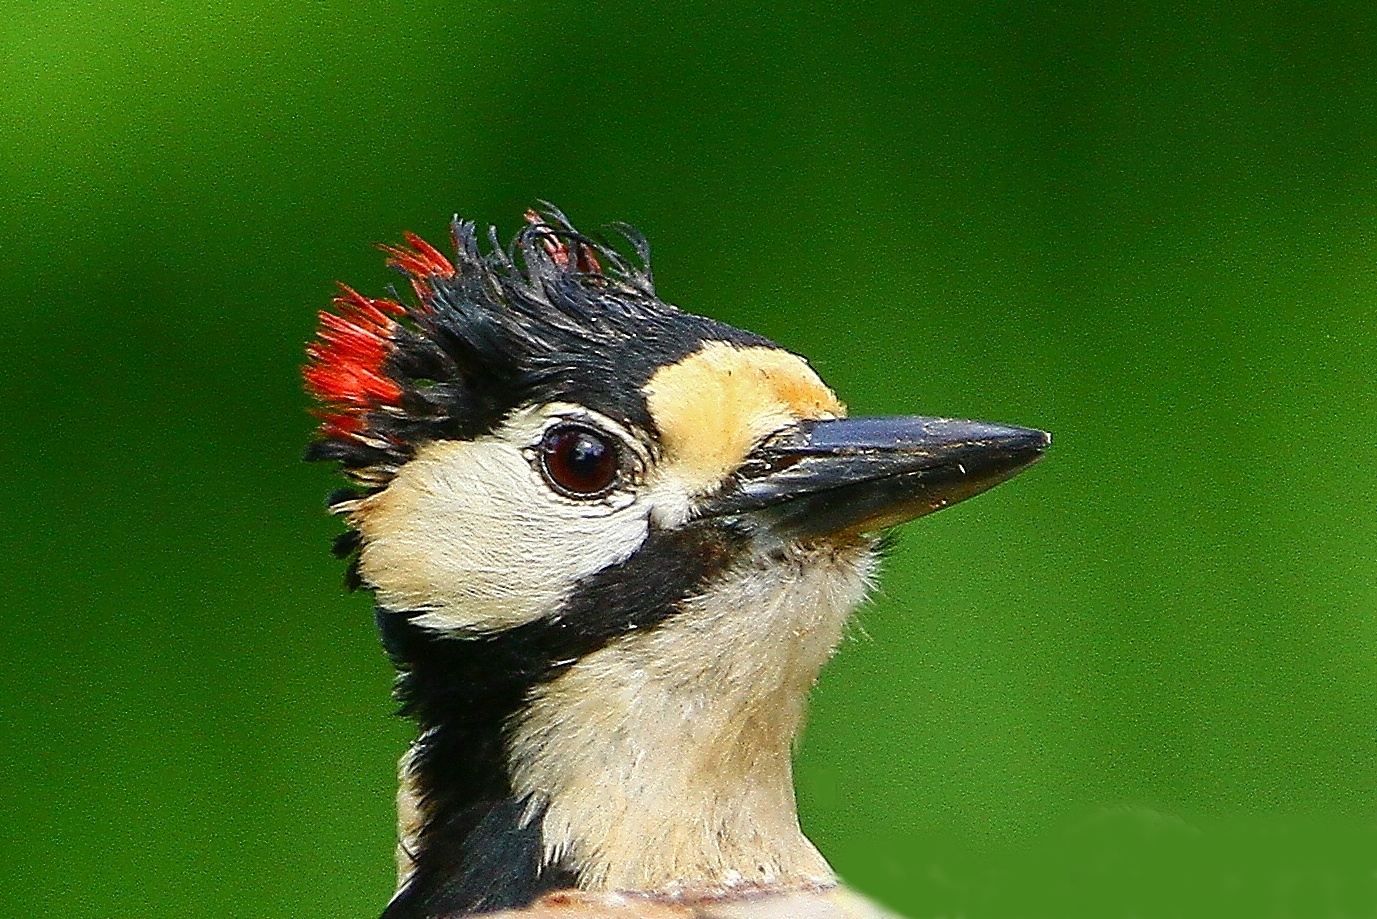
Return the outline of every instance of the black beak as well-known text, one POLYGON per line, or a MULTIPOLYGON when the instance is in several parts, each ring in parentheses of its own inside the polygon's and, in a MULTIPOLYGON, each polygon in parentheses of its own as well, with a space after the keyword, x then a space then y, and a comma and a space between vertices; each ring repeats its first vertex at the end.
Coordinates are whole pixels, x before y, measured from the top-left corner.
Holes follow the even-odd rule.
POLYGON ((992 488, 1039 460, 1052 439, 1047 432, 975 421, 903 416, 802 422, 763 443, 740 470, 735 487, 705 502, 700 516, 751 516, 782 536, 794 539, 873 532, 931 513, 992 488))

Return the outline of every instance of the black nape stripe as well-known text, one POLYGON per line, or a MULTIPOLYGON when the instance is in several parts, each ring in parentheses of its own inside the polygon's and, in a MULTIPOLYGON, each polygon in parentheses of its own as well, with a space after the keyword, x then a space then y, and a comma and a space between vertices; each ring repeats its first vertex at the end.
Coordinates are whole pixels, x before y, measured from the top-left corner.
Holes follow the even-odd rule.
POLYGON ((377 609, 377 620, 384 646, 400 672, 397 694, 404 714, 416 719, 423 732, 411 764, 423 802, 424 824, 417 844, 415 873, 382 914, 385 919, 425 919, 521 907, 549 891, 578 884, 573 865, 541 865, 540 813, 524 826, 521 819, 527 802, 515 799, 507 769, 505 729, 524 706, 531 689, 560 675, 579 659, 631 632, 655 627, 675 614, 683 600, 698 593, 737 556, 743 537, 711 521, 665 531, 653 531, 634 556, 581 582, 558 614, 496 634, 462 638, 427 631, 413 621, 417 613, 377 609))

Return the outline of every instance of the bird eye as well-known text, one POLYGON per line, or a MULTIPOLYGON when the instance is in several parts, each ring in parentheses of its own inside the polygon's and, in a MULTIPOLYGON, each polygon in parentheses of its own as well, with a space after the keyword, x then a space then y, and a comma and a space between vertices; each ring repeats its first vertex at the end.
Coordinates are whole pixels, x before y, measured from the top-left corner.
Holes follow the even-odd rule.
POLYGON ((540 446, 541 464, 544 475, 554 489, 570 497, 579 498, 598 497, 610 489, 617 481, 621 464, 617 445, 613 439, 593 429, 578 425, 557 425, 546 432, 540 446))

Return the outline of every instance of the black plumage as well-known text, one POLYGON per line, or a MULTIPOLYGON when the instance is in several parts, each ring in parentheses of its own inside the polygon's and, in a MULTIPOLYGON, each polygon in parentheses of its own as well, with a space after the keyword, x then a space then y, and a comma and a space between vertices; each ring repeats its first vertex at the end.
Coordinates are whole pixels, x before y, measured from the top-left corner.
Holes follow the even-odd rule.
POLYGON ((529 222, 504 249, 490 228, 487 252, 482 250, 474 223, 454 218, 452 232, 456 255, 452 262, 413 236, 411 249, 384 247, 415 293, 416 301, 364 300, 351 291, 337 302, 345 306, 364 301, 395 317, 366 330, 379 341, 378 360, 362 369, 382 377, 389 390, 383 397, 358 385, 360 355, 354 350, 316 346, 307 376, 314 394, 326 404, 320 438, 307 449, 307 460, 335 460, 371 488, 381 484, 425 442, 441 439, 470 439, 492 430, 517 407, 562 400, 578 402, 624 424, 651 427, 641 390, 655 371, 694 352, 709 340, 775 347, 767 339, 679 309, 660 300, 654 290, 647 242, 633 227, 616 228, 637 255, 633 262, 612 246, 580 234, 557 209, 549 208, 543 214, 529 213, 529 222), (342 365, 347 374, 330 376, 342 365))

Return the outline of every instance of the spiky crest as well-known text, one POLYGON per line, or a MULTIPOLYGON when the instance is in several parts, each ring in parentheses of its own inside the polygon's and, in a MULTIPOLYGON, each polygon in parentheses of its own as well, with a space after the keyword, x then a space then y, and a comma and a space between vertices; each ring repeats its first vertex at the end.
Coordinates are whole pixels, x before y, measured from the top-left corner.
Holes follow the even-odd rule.
POLYGON ((320 341, 308 345, 307 352, 311 362, 303 371, 308 391, 325 405, 317 413, 322 420, 321 435, 336 438, 351 438, 362 432, 364 415, 383 406, 398 406, 402 393, 401 387, 388 376, 385 367, 396 322, 393 317, 404 314, 405 308, 393 301, 366 298, 340 283, 341 294, 332 300, 340 314, 320 311, 320 341))
POLYGON ((612 246, 580 234, 556 207, 526 213, 527 223, 504 249, 490 227, 484 253, 474 223, 456 218, 451 225, 455 256, 452 260, 414 234, 406 233, 404 245, 379 247, 415 293, 417 300, 369 299, 344 286, 335 301, 338 313, 321 313, 320 340, 308 348, 307 389, 321 402, 319 438, 307 451, 308 460, 338 460, 348 475, 367 490, 383 487, 422 443, 437 439, 468 439, 491 430, 514 409, 533 403, 564 400, 587 405, 624 422, 650 426, 641 388, 655 370, 696 350, 708 339, 767 345, 767 340, 679 310, 656 297, 645 239, 629 225, 613 227, 635 254, 632 260, 612 246))

